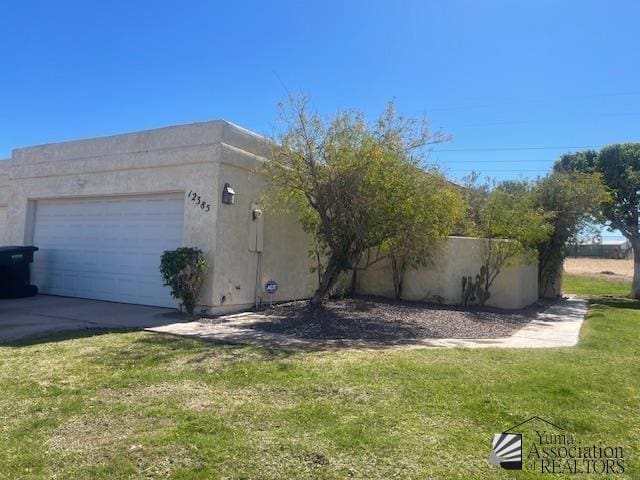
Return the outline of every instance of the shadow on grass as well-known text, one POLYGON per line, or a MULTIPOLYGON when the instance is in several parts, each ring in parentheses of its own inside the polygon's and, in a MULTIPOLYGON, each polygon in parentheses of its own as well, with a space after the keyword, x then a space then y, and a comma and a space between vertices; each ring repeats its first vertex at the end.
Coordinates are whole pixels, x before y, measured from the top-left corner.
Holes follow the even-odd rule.
POLYGON ((335 340, 315 341, 293 345, 285 342, 264 342, 248 343, 240 339, 236 341, 181 336, 167 333, 145 332, 137 328, 92 328, 37 334, 12 341, 0 342, 0 347, 21 348, 80 339, 86 339, 107 334, 130 333, 140 332, 148 334, 134 340, 131 344, 140 345, 139 349, 134 349, 129 352, 122 352, 118 355, 142 357, 149 355, 149 351, 144 347, 157 348, 175 352, 190 351, 200 354, 190 361, 195 363, 213 356, 232 356, 236 353, 245 353, 249 350, 264 360, 276 360, 309 353, 339 351, 349 349, 358 349, 379 350, 420 344, 416 340, 406 339, 377 341, 365 340, 360 341, 356 340, 344 341, 335 340))
POLYGON ((199 354, 191 360, 193 364, 214 356, 232 356, 236 353, 245 353, 249 352, 265 360, 278 360, 302 354, 328 352, 336 352, 350 350, 385 350, 415 346, 425 346, 419 339, 400 339, 376 341, 366 340, 314 340, 297 343, 266 341, 251 342, 239 337, 238 341, 230 340, 180 336, 167 333, 153 333, 155 334, 136 339, 135 343, 141 346, 154 347, 159 346, 175 350, 190 350, 199 354))
POLYGON ((640 300, 638 300, 617 296, 601 296, 597 297, 593 297, 589 299, 589 303, 593 306, 605 306, 614 308, 625 309, 640 310, 640 300))
POLYGON ((0 342, 0 347, 15 347, 13 348, 25 347, 42 344, 59 342, 76 339, 88 338, 106 334, 121 333, 129 333, 141 330, 138 328, 82 328, 84 329, 67 330, 55 332, 44 332, 13 340, 0 342))
POLYGON ((140 346, 140 351, 144 351, 146 347, 153 348, 157 347, 174 351, 190 351, 196 355, 187 362, 196 364, 208 359, 219 356, 232 357, 237 354, 250 352, 262 359, 271 360, 281 359, 304 353, 324 350, 318 346, 271 346, 215 340, 187 337, 165 333, 149 332, 152 334, 135 339, 133 343, 140 346))
MULTIPOLYGON (((517 311, 507 311, 496 309, 465 308, 457 306, 436 306, 418 302, 401 302, 373 297, 357 297, 348 301, 332 302, 329 308, 323 308, 321 318, 316 318, 307 307, 288 309, 274 309, 276 321, 259 322, 245 326, 237 332, 217 338, 215 333, 190 336, 186 337, 178 334, 151 332, 132 338, 131 343, 140 347, 125 351, 122 355, 143 358, 155 355, 153 349, 168 352, 188 351, 203 359, 208 356, 233 355, 235 351, 250 352, 266 359, 279 359, 305 353, 350 350, 387 350, 429 346, 438 347, 432 340, 451 337, 464 339, 471 338, 488 341, 507 334, 487 336, 458 334, 451 335, 436 322, 433 326, 426 322, 405 323, 405 317, 415 312, 462 313, 468 317, 457 321, 474 321, 468 328, 483 328, 483 323, 505 322, 519 327, 528 323, 542 310, 552 304, 541 304, 517 311)), ((0 346, 19 347, 93 337, 102 334, 141 332, 141 328, 108 327, 104 328, 88 328, 38 334, 18 340, 0 343, 0 346)), ((623 308, 639 308, 636 301, 633 307, 627 305, 623 308)), ((621 298, 605 300, 624 302, 621 298)))

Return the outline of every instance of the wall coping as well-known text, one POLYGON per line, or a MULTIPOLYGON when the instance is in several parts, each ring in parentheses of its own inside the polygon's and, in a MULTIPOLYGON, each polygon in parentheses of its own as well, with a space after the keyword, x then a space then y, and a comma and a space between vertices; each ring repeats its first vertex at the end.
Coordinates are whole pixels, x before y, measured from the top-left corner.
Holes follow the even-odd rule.
POLYGON ((107 136, 38 145, 14 149, 11 154, 14 162, 24 165, 69 160, 87 160, 120 155, 177 149, 187 147, 200 147, 223 143, 252 154, 264 157, 269 156, 272 149, 272 143, 264 137, 224 120, 213 120, 213 121, 193 123, 107 136))

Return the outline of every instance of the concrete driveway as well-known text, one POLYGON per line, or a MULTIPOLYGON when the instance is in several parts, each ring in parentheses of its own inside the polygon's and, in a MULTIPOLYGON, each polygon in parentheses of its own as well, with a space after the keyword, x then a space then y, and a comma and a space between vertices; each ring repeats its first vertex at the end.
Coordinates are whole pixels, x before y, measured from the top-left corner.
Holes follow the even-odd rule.
POLYGON ((0 299, 0 342, 8 342, 31 336, 36 336, 64 331, 92 329, 121 329, 125 328, 140 329, 180 322, 179 317, 170 314, 177 311, 171 309, 119 303, 44 295, 39 295, 35 297, 19 299, 0 299))

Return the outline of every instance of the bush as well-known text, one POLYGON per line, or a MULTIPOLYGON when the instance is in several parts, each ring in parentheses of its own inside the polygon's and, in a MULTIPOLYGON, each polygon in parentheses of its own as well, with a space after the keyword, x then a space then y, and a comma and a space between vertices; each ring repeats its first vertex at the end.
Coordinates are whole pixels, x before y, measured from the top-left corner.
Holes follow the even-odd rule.
POLYGON ((207 269, 207 262, 201 250, 196 248, 182 247, 175 250, 165 251, 161 257, 160 271, 164 281, 164 285, 170 287, 172 296, 181 301, 188 314, 192 315, 197 302, 198 294, 204 279, 204 275, 207 269))

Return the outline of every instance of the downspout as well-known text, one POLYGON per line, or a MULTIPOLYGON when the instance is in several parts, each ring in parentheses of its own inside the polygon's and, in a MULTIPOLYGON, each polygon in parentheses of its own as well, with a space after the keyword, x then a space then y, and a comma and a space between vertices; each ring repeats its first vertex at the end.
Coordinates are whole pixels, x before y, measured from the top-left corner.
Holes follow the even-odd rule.
POLYGON ((255 283, 254 291, 255 305, 255 309, 258 310, 260 297, 259 295, 260 289, 259 281, 261 268, 261 264, 262 252, 258 251, 257 254, 256 270, 255 283))
MULTIPOLYGON (((259 307, 260 299, 260 281, 262 257, 262 249, 260 245, 259 246, 260 224, 256 223, 254 243, 257 256, 256 259, 256 270, 254 290, 254 301, 256 311, 259 307)), ((262 211, 258 207, 257 201, 254 208, 252 208, 251 217, 252 222, 259 222, 259 219, 262 215, 262 211)))

